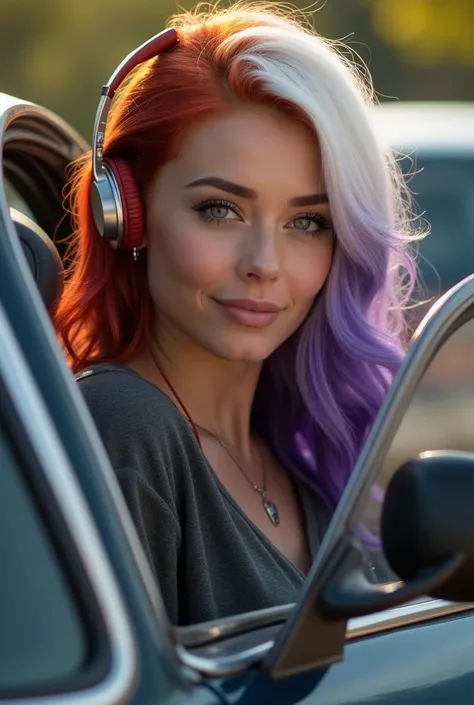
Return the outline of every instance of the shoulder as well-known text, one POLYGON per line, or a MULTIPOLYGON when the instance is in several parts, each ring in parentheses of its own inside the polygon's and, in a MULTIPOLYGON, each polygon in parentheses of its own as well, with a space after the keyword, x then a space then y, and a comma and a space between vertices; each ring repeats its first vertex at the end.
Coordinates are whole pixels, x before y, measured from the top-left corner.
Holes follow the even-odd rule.
POLYGON ((88 403, 98 410, 111 410, 128 414, 143 408, 144 404, 151 405, 162 412, 168 417, 178 421, 182 416, 175 404, 157 387, 146 380, 125 365, 112 363, 102 363, 89 366, 77 374, 75 378, 83 395, 88 403))
POLYGON ((146 380, 124 365, 103 363, 90 366, 76 375, 76 380, 106 447, 111 455, 119 448, 127 448, 127 454, 131 453, 134 446, 138 446, 141 454, 153 452, 154 457, 158 454, 167 456, 180 451, 192 452, 199 448, 188 423, 175 404, 157 387, 146 380))

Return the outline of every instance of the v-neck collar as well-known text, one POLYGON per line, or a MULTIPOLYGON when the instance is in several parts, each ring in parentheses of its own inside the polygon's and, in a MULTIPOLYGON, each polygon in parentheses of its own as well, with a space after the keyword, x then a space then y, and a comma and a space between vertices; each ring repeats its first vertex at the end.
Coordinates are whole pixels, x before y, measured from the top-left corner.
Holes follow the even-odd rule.
MULTIPOLYGON (((310 499, 309 496, 310 488, 306 487, 301 480, 292 473, 286 470, 297 491, 299 503, 303 514, 305 532, 311 563, 313 562, 325 531, 329 522, 329 516, 325 517, 324 527, 321 526, 321 518, 317 516, 317 508, 322 510, 326 507, 313 491, 310 499)), ((196 447, 209 471, 216 486, 221 494, 243 518, 254 533, 265 546, 271 552, 281 561, 285 563, 302 581, 306 580, 307 575, 294 564, 268 537, 251 519, 230 493, 217 475, 200 445, 196 442, 196 447)), ((96 363, 75 375, 77 380, 101 370, 110 369, 130 374, 139 378, 151 386, 170 401, 184 419, 186 418, 176 403, 161 389, 124 363, 96 363)))

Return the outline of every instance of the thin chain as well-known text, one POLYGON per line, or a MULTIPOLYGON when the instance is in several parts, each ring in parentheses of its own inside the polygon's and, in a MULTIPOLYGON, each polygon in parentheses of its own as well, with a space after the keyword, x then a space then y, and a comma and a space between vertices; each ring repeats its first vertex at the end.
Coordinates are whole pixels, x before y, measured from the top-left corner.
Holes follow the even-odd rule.
POLYGON ((280 516, 277 505, 272 501, 267 498, 267 487, 266 468, 260 448, 258 450, 263 476, 263 487, 260 487, 252 482, 230 450, 224 442, 217 436, 203 427, 199 426, 194 422, 181 399, 163 370, 154 352, 151 342, 150 330, 145 331, 147 346, 157 369, 161 374, 165 382, 182 409, 191 426, 200 447, 202 448, 201 440, 197 429, 199 428, 210 436, 214 438, 228 455, 254 490, 260 494, 264 510, 272 524, 275 526, 280 526, 280 516))
POLYGON ((202 447, 200 438, 196 426, 187 409, 171 382, 165 373, 153 349, 151 341, 150 331, 147 329, 145 332, 148 350, 156 367, 170 390, 182 409, 191 426, 199 446, 202 447))
POLYGON ((266 481, 266 468, 261 454, 259 449, 259 456, 263 474, 263 487, 256 485, 248 476, 234 456, 228 447, 220 437, 198 424, 195 424, 197 428, 204 432, 216 440, 223 449, 229 456, 245 478, 253 488, 256 491, 265 499, 267 490, 266 481))

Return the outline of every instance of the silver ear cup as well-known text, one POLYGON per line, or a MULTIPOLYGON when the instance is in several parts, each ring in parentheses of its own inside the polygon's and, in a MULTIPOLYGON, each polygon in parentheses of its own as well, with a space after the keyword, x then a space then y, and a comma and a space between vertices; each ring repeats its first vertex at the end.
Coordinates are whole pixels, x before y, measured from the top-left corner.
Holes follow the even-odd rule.
POLYGON ((102 167, 102 172, 97 179, 94 179, 91 185, 91 204, 92 212, 96 227, 101 237, 110 242, 111 246, 115 248, 120 246, 123 240, 124 231, 123 224, 123 209, 119 190, 115 178, 113 174, 105 163, 102 167))

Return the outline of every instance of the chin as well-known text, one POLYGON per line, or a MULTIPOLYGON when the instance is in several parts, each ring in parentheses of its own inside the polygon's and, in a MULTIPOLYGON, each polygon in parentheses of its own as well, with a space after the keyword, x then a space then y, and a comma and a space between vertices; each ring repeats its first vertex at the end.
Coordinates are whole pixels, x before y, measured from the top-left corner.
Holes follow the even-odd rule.
POLYGON ((235 362, 251 364, 261 363, 273 353, 277 346, 269 344, 269 341, 262 340, 260 341, 234 341, 214 341, 206 346, 208 350, 219 358, 231 362, 235 362))

